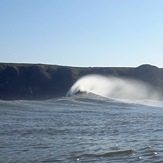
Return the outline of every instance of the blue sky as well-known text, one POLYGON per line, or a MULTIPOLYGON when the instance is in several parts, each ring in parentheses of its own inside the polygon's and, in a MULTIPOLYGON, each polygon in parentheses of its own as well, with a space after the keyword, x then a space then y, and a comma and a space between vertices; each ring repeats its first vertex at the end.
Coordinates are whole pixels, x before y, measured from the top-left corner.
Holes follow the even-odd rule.
POLYGON ((38 63, 53 64, 73 66, 105 66, 109 67, 113 66, 120 67, 135 67, 145 63, 155 65, 159 67, 163 67, 163 0, 0 0, 0 62, 29 63, 38 63))

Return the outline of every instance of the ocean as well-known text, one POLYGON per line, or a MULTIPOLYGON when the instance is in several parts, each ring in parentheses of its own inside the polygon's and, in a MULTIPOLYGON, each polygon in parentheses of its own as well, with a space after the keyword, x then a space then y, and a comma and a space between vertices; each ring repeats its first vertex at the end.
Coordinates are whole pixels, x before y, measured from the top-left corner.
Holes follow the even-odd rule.
POLYGON ((48 163, 52 162, 63 163, 104 163, 108 162, 119 163, 133 163, 137 162, 144 163, 158 163, 163 162, 163 104, 161 101, 147 100, 131 101, 119 100, 88 94, 81 94, 68 97, 64 97, 41 101, 26 101, 22 100, 14 101, 0 101, 0 162, 5 163, 24 163, 31 162, 38 163, 43 162, 48 163))

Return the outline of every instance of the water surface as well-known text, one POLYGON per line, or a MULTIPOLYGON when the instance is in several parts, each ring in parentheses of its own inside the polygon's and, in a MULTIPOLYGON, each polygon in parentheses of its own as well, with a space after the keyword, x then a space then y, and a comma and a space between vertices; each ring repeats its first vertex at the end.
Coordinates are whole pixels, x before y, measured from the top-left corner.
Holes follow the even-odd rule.
POLYGON ((144 105, 132 103, 122 102, 97 96, 82 95, 71 97, 66 97, 44 101, 0 101, 0 162, 12 163, 23 162, 59 162, 68 163, 72 162, 99 163, 114 162, 118 163, 143 162, 163 162, 163 107, 149 106, 144 101, 144 105))

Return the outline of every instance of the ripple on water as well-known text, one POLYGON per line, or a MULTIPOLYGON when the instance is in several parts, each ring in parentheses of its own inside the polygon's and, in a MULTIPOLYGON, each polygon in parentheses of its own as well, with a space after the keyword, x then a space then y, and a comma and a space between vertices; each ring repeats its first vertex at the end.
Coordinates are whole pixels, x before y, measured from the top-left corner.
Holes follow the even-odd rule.
POLYGON ((85 153, 85 154, 78 155, 74 158, 78 161, 83 159, 87 159, 91 158, 91 160, 94 159, 97 161, 98 158, 102 158, 113 157, 121 157, 128 156, 133 154, 133 150, 129 149, 127 150, 125 150, 113 151, 105 153, 98 154, 88 153, 90 154, 85 153))

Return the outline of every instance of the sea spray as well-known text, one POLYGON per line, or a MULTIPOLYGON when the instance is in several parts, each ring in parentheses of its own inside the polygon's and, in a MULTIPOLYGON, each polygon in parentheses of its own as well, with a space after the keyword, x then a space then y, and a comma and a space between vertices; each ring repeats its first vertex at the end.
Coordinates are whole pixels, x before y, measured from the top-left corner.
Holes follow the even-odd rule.
POLYGON ((150 85, 141 81, 132 79, 124 78, 120 78, 111 76, 109 77, 98 75, 88 75, 79 79, 71 88, 67 94, 67 95, 71 96, 78 93, 78 92, 82 92, 93 93, 102 96, 117 99, 124 99, 139 100, 146 99, 159 100, 160 98, 159 93, 150 85))

